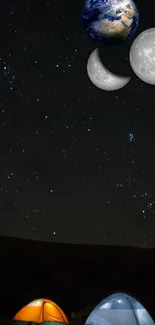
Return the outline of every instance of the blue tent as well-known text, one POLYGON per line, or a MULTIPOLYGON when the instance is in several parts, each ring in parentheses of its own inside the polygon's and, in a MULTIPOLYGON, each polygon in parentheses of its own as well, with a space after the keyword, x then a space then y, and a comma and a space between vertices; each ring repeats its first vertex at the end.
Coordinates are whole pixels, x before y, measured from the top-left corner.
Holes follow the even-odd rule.
POLYGON ((95 308, 87 319, 85 323, 85 325, 155 325, 155 324, 151 317, 147 311, 141 303, 139 302, 133 297, 125 293, 114 293, 101 301, 95 308))

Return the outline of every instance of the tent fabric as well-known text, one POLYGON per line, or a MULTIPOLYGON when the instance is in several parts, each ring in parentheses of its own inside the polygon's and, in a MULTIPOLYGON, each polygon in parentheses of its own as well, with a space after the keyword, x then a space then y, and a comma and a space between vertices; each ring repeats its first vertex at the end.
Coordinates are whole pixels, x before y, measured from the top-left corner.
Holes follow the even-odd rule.
POLYGON ((155 324, 151 317, 147 311, 141 303, 139 302, 133 297, 125 293, 114 293, 101 301, 95 308, 86 320, 85 325, 141 325, 155 325, 155 324))
POLYGON ((51 322, 59 322, 68 324, 68 321, 66 316, 59 306, 55 303, 54 302, 47 299, 38 299, 34 301, 33 301, 24 307, 15 315, 14 320, 33 322, 41 323, 46 321, 51 322))
POLYGON ((65 325, 68 323, 60 322, 44 322, 40 323, 40 325, 65 325))
POLYGON ((27 321, 23 321, 15 320, 11 322, 11 325, 38 325, 38 323, 37 322, 27 321))

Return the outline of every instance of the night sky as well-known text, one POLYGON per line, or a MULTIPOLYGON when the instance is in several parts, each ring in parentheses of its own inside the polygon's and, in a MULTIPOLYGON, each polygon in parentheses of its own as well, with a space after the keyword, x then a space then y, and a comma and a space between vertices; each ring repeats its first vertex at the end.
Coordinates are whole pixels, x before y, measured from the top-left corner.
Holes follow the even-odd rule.
POLYGON ((140 81, 132 71, 129 62, 129 49, 136 36, 142 31, 155 25, 154 15, 155 5, 152 0, 144 7, 136 2, 140 14, 139 27, 130 41, 117 49, 105 48, 92 40, 86 35, 81 22, 81 13, 84 2, 80 0, 26 0, 18 1, 5 0, 1 2, 0 19, 0 235, 20 237, 38 240, 67 243, 140 246, 148 248, 155 247, 155 151, 155 87, 140 81), (106 92, 94 86, 88 78, 86 66, 89 55, 96 47, 100 48, 101 57, 112 71, 132 76, 127 86, 120 90, 112 92, 106 92))

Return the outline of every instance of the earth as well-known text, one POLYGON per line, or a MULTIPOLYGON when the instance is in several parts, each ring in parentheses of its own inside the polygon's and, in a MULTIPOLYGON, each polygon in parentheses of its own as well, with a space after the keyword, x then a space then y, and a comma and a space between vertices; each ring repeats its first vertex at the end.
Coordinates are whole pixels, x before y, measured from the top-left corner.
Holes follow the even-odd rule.
POLYGON ((131 37, 135 32, 138 26, 139 20, 139 14, 137 8, 135 4, 132 0, 86 0, 83 8, 82 15, 82 19, 86 33, 93 39, 96 41, 102 42, 107 45, 120 44, 125 41, 131 38, 131 37))

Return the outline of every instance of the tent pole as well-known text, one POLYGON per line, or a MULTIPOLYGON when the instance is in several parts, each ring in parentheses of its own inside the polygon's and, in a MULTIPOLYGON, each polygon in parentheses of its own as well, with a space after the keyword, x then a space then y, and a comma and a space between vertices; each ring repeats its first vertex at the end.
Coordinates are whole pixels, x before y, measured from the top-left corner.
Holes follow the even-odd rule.
POLYGON ((133 311, 134 316, 137 324, 140 325, 139 322, 139 321, 136 314, 135 313, 135 312, 131 303, 128 297, 126 297, 129 302, 130 305, 133 311))

